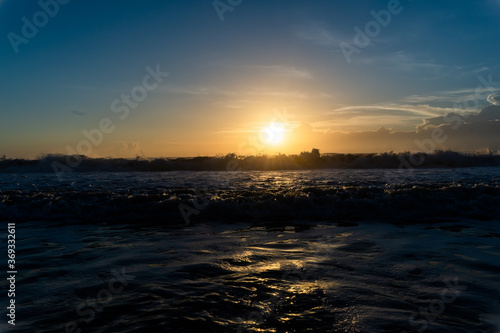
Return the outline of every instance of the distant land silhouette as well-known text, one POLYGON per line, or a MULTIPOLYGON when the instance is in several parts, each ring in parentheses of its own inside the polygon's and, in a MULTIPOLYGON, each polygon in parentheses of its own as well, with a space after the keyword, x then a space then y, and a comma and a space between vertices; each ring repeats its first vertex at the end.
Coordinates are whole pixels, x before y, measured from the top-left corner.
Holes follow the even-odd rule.
POLYGON ((233 153, 222 156, 202 156, 187 158, 150 158, 138 157, 134 159, 118 158, 92 158, 81 155, 75 156, 54 154, 44 155, 37 159, 10 159, 4 156, 0 160, 0 172, 8 173, 19 172, 54 172, 58 170, 82 172, 94 172, 98 171, 109 172, 154 171, 224 171, 269 170, 300 170, 333 168, 344 169, 378 169, 447 168, 493 166, 500 166, 500 155, 491 153, 478 153, 470 154, 451 151, 437 151, 433 153, 415 153, 405 152, 399 153, 389 152, 383 153, 345 154, 337 153, 321 154, 317 148, 310 151, 294 155, 277 155, 239 156, 233 153))

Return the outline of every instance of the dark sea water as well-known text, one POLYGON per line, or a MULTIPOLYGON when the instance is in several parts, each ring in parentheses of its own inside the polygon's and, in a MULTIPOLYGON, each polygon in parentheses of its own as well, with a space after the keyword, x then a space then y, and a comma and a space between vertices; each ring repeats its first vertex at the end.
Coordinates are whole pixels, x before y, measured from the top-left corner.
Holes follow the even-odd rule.
MULTIPOLYGON (((61 181, 54 174, 0 174, 0 217, 6 230, 7 222, 16 222, 16 327, 8 326, 4 310, 0 331, 11 332, 500 332, 500 168, 471 168, 467 169, 432 169, 401 172, 390 170, 337 170, 252 172, 72 173, 61 181)), ((7 295, 8 283, 2 278, 0 293, 7 295)), ((8 298, 3 297, 3 310, 8 298)))

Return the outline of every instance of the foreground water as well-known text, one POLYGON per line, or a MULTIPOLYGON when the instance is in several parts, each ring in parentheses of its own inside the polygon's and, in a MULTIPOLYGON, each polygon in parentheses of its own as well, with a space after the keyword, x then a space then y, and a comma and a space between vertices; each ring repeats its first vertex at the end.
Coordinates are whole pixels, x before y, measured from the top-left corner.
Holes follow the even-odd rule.
MULTIPOLYGON (((403 175, 381 170, 292 172, 76 174, 61 183, 51 174, 18 174, 11 178, 1 178, 1 220, 16 223, 18 273, 16 283, 16 328, 1 323, 0 330, 22 332, 420 332, 498 332, 500 328, 500 231, 498 210, 500 170, 491 168, 449 170, 423 170, 403 175), (194 207, 197 199, 199 210, 188 224, 181 216, 179 203, 194 207)), ((2 294, 6 294, 8 287, 5 280, 0 283, 2 294)))

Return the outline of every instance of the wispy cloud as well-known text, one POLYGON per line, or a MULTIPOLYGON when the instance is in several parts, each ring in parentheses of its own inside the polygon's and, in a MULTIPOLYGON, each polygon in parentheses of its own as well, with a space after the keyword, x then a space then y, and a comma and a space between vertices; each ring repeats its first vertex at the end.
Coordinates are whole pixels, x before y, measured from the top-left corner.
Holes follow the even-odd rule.
MULTIPOLYGON (((329 49, 337 49, 340 53, 340 44, 344 42, 347 43, 352 43, 355 35, 354 25, 352 30, 348 32, 341 32, 337 31, 324 22, 315 22, 301 26, 296 29, 296 35, 299 39, 304 40, 329 49)), ((398 40, 393 36, 377 36, 377 38, 371 39, 370 43, 385 44, 394 43, 398 40)))
POLYGON ((304 40, 309 41, 318 45, 328 47, 338 47, 342 40, 341 36, 331 31, 325 24, 321 23, 316 23, 300 27, 297 31, 297 37, 304 40))
POLYGON ((487 100, 492 104, 498 106, 500 106, 500 93, 496 93, 488 96, 487 100))
POLYGON ((343 131, 364 130, 374 130, 380 127, 389 127, 401 130, 407 130, 414 129, 426 119, 440 116, 457 111, 455 108, 440 107, 424 104, 418 105, 390 103, 375 105, 362 105, 343 107, 332 110, 310 120, 314 124, 316 128, 324 130, 339 130, 343 131))
POLYGON ((405 51, 399 51, 375 56, 364 56, 353 58, 353 62, 361 63, 367 65, 372 65, 387 66, 402 72, 423 73, 421 72, 427 73, 429 72, 437 74, 449 69, 446 65, 436 63, 432 60, 422 59, 411 54, 405 51))
POLYGON ((309 79, 313 78, 312 74, 308 71, 304 69, 300 69, 296 67, 292 66, 276 65, 250 65, 248 66, 240 66, 240 67, 263 72, 271 76, 287 77, 291 78, 304 79, 309 79))
POLYGON ((334 112, 347 113, 371 114, 375 113, 384 114, 390 114, 396 116, 406 117, 409 115, 424 117, 431 116, 442 115, 455 110, 454 108, 437 107, 428 105, 395 104, 386 104, 382 105, 373 105, 353 106, 345 107, 334 110, 334 112))
MULTIPOLYGON (((466 101, 476 101, 481 104, 489 98, 488 96, 491 95, 492 89, 491 87, 486 87, 469 88, 444 91, 440 91, 435 93, 431 95, 413 95, 402 98, 401 101, 409 103, 444 103, 455 104, 460 103, 466 101)), ((471 108, 470 111, 475 110, 471 108)), ((475 103, 469 103, 472 105, 475 103)))
POLYGON ((212 64, 217 68, 221 68, 224 70, 229 70, 236 75, 254 75, 265 76, 271 78, 287 78, 300 80, 305 79, 310 79, 314 78, 313 74, 308 69, 286 64, 244 64, 232 62, 216 62, 212 64))
MULTIPOLYGON (((242 98, 247 97, 283 97, 301 99, 307 99, 313 97, 309 94, 301 91, 293 90, 282 90, 266 88, 255 88, 243 89, 245 88, 230 90, 214 87, 192 86, 173 86, 171 85, 164 88, 167 93, 176 94, 180 94, 198 96, 223 97, 238 97, 242 98)), ((328 98, 330 95, 323 93, 321 98, 328 98)), ((238 101, 242 101, 240 98, 238 101)))
POLYGON ((167 93, 174 94, 190 95, 199 96, 215 96, 213 95, 222 96, 236 96, 237 94, 236 92, 215 87, 191 86, 180 86, 168 85, 163 88, 167 93))

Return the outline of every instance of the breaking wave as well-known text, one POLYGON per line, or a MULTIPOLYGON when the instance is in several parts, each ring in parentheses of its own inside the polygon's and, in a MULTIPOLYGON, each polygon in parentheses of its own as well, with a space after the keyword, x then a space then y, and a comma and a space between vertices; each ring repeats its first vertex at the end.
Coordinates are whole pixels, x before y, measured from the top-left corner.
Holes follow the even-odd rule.
POLYGON ((6 175, 0 176, 0 220, 33 220, 103 222, 133 222, 176 226, 206 221, 245 221, 270 224, 293 220, 303 220, 343 222, 371 219, 401 223, 413 223, 444 219, 457 218, 491 219, 500 217, 500 168, 473 168, 456 170, 418 170, 401 174, 393 170, 320 170, 314 171, 242 172, 94 173, 74 173, 66 181, 59 181, 54 174, 26 174, 6 175))

